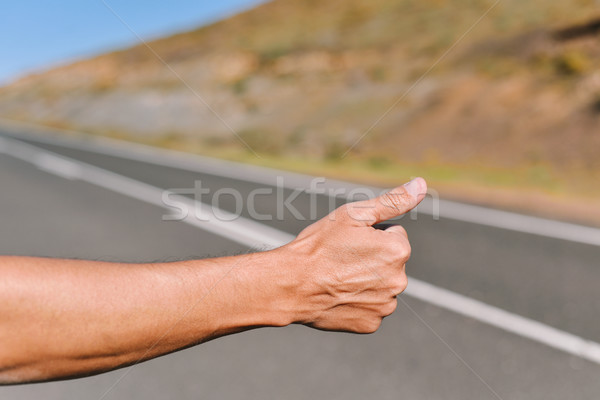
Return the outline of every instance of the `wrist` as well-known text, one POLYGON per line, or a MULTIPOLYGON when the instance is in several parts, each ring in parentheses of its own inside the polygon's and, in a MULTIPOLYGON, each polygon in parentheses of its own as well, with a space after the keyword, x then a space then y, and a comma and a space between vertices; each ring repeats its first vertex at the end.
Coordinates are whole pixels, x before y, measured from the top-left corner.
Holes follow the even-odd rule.
POLYGON ((297 268, 290 264, 296 262, 285 246, 280 248, 264 252, 249 255, 253 260, 249 263, 252 267, 256 274, 256 282, 252 285, 256 290, 255 297, 265 325, 281 327, 289 325, 298 321, 298 312, 300 300, 298 294, 301 279, 296 274, 297 268))
POLYGON ((295 289, 297 282, 290 267, 287 252, 279 249, 231 257, 197 260, 196 271, 203 271, 200 281, 206 282, 206 272, 210 275, 210 286, 204 288, 206 298, 203 302, 205 306, 212 305, 202 320, 207 321, 211 320, 217 323, 210 328, 211 336, 219 336, 261 326, 283 327, 295 322, 296 308, 295 289))

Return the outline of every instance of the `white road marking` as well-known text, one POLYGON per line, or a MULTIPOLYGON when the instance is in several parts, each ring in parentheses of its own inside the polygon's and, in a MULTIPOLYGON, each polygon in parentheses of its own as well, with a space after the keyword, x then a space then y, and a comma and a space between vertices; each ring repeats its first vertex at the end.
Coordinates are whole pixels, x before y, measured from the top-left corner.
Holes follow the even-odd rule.
POLYGON ((77 164, 52 154, 41 154, 32 160, 38 168, 47 172, 72 180, 79 179, 81 176, 81 168, 77 164))
MULTIPOLYGON (((150 204, 172 211, 163 201, 164 190, 124 176, 75 160, 52 153, 21 142, 0 138, 0 151, 10 156, 32 164, 44 171, 68 179, 77 179, 150 204)), ((259 247, 274 248, 292 240, 294 236, 290 234, 233 214, 228 212, 177 194, 169 193, 169 199, 186 207, 189 212, 182 221, 196 227, 244 245, 250 247, 259 247)))
MULTIPOLYGON (((461 221, 529 234, 596 246, 600 246, 600 229, 536 217, 510 212, 492 209, 445 200, 440 200, 439 209, 441 217, 461 221)), ((419 209, 419 213, 432 215, 432 199, 427 198, 419 209)))
MULTIPOLYGON (((286 189, 309 189, 314 177, 296 173, 249 165, 171 150, 166 150, 144 145, 105 138, 88 136, 88 140, 75 139, 53 135, 37 135, 17 133, 24 138, 43 143, 81 150, 169 167, 274 187, 277 186, 277 177, 283 177, 282 183, 286 189)), ((600 247, 600 229, 505 211, 440 199, 435 208, 432 199, 428 198, 416 209, 420 215, 438 215, 443 218, 556 239, 600 247)), ((354 189, 365 188, 374 193, 379 193, 383 189, 329 179, 319 186, 327 190, 344 189, 346 193, 354 189)), ((22 124, 27 129, 36 129, 36 125, 22 124)))
POLYGON ((437 306, 474 319, 498 328, 549 346, 562 351, 591 361, 600 364, 600 344, 552 327, 537 321, 514 314, 499 308, 410 277, 408 286, 404 294, 437 306))
MULTIPOLYGON (((517 335, 593 362, 600 365, 600 344, 521 316, 410 277, 408 288, 404 294, 517 335)), ((126 177, 22 143, 0 137, 0 152, 37 166, 42 166, 46 172, 70 179, 78 179, 129 197, 164 208, 162 198, 164 191, 160 189, 126 177)), ((182 221, 247 246, 279 247, 293 240, 293 236, 287 233, 244 218, 238 218, 234 221, 225 221, 218 219, 207 209, 208 205, 180 196, 177 200, 191 207, 198 207, 199 213, 208 221, 201 221, 192 214, 182 221)), ((228 214, 221 209, 222 215, 228 214)))

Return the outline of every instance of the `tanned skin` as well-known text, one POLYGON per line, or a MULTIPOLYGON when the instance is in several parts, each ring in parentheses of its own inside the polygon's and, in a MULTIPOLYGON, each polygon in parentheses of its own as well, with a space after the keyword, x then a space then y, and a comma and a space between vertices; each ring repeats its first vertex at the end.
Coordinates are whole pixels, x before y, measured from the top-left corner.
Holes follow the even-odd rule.
POLYGON ((415 207, 426 195, 426 182, 418 178, 375 199, 345 205, 308 227, 292 242, 274 250, 237 256, 168 263, 134 264, 8 256, 0 258, 0 384, 12 384, 73 378, 100 373, 146 360, 222 336, 262 326, 280 327, 295 323, 325 330, 370 333, 378 329, 383 318, 396 310, 397 297, 407 286, 405 267, 411 251, 406 232, 400 225, 379 231, 373 225, 403 214, 415 207))

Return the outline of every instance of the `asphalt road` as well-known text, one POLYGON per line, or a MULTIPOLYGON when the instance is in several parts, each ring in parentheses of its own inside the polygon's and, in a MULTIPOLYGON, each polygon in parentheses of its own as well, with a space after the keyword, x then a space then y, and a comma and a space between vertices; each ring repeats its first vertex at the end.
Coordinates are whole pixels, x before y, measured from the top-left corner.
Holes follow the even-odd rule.
MULTIPOLYGON (((1 399, 161 399, 165 398, 238 399, 399 399, 600 399, 600 365, 524 337, 404 295, 398 309, 375 334, 365 336, 315 331, 301 326, 257 330, 219 339, 194 348, 111 373, 72 381, 0 388, 1 399)), ((425 213, 414 220, 403 218, 400 222, 407 228, 413 247, 409 276, 589 340, 600 343, 600 247, 445 218, 435 219, 425 213)), ((163 220, 165 209, 63 174, 51 173, 16 155, 0 151, 1 215, 0 254, 12 254, 128 261, 154 261, 225 255, 248 251, 248 246, 182 222, 163 220)), ((179 168, 157 164, 152 157, 126 157, 127 151, 111 155, 93 150, 93 146, 53 144, 30 137, 24 141, 49 154, 58 154, 162 189, 193 188, 196 180, 211 192, 201 199, 210 203, 218 189, 235 188, 245 200, 253 190, 271 188, 274 194, 257 196, 255 208, 261 215, 276 214, 281 200, 274 188, 277 173, 273 173, 271 185, 244 178, 248 171, 219 174, 219 168, 179 168)), ((311 222, 310 210, 311 196, 303 192, 290 202, 305 218, 299 218, 283 208, 281 217, 259 223, 294 235, 311 222)), ((325 195, 316 196, 316 217, 324 216, 334 203, 325 195)), ((231 196, 220 196, 219 208, 236 212, 231 196)), ((281 193, 285 197, 293 193, 289 188, 281 193)), ((252 218, 245 208, 242 215, 252 218)))

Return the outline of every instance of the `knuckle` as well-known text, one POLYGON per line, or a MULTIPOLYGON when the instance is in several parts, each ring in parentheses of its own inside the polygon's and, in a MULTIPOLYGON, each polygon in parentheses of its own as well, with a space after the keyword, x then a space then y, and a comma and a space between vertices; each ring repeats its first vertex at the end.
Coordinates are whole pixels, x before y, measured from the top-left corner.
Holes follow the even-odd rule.
POLYGON ((405 241, 401 247, 404 249, 404 255, 407 261, 411 256, 412 250, 412 248, 410 242, 407 240, 405 240, 405 241))
POLYGON ((346 203, 338 207, 336 211, 340 214, 345 215, 347 215, 350 207, 350 203, 346 203))
POLYGON ((348 210, 347 204, 343 204, 337 208, 332 212, 328 215, 327 219, 329 222, 333 222, 341 220, 344 220, 347 216, 348 213, 347 208, 348 210))
POLYGON ((408 234, 405 228, 401 225, 394 225, 387 229, 388 232, 392 232, 395 234, 397 234, 403 236, 408 237, 408 234))
POLYGON ((357 211, 358 206, 354 203, 347 203, 338 207, 335 212, 331 214, 335 222, 336 221, 348 221, 354 219, 356 219, 357 211))
POLYGON ((392 300, 385 304, 382 308, 382 315, 383 317, 391 315, 396 309, 397 307, 397 299, 393 298, 392 300))
POLYGON ((406 192, 404 191, 396 191, 390 192, 385 193, 382 197, 382 201, 383 205, 389 207, 397 209, 403 209, 410 200, 406 192))
POLYGON ((397 278, 396 277, 393 283, 393 291, 394 295, 397 295, 405 291, 408 285, 408 279, 405 273, 400 274, 397 278))
POLYGON ((381 319, 379 318, 375 318, 377 319, 372 319, 366 320, 364 321, 359 329, 359 333, 370 334, 376 332, 379 328, 381 324, 381 319))
POLYGON ((394 261, 400 262, 404 262, 408 260, 410 258, 412 249, 408 243, 403 243, 399 244, 398 242, 394 243, 393 248, 394 261))

